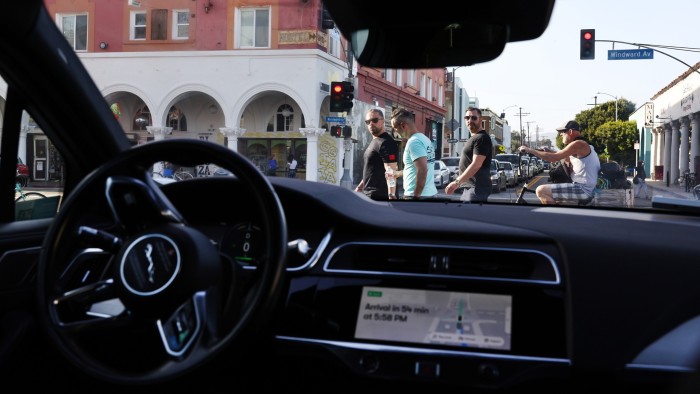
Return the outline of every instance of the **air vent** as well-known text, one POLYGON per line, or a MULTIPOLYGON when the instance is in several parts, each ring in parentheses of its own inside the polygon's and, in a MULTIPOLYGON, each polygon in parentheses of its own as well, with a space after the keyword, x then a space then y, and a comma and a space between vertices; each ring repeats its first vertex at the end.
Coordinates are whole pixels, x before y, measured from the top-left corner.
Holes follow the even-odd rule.
POLYGON ((553 259, 540 251, 510 248, 450 247, 434 245, 387 244, 371 243, 353 243, 343 245, 335 249, 326 263, 325 270, 331 272, 340 272, 385 275, 416 275, 458 277, 535 282, 558 284, 560 277, 553 259))

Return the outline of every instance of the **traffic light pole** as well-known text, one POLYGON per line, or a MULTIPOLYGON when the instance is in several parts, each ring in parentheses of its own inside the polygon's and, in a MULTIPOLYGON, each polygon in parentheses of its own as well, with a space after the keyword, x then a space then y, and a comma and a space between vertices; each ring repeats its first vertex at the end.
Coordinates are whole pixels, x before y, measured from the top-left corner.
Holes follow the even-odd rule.
MULTIPOLYGON (((688 64, 681 60, 669 54, 657 49, 658 45, 633 43, 614 40, 597 40, 596 38, 595 42, 609 42, 614 44, 617 43, 623 44, 640 47, 653 50, 671 58, 677 61, 691 69, 696 72, 700 74, 700 70, 697 68, 688 64)), ((697 48, 674 47, 670 47, 670 49, 684 50, 693 49, 697 50, 697 48)), ((665 48, 669 48, 669 46, 662 46, 665 48)))

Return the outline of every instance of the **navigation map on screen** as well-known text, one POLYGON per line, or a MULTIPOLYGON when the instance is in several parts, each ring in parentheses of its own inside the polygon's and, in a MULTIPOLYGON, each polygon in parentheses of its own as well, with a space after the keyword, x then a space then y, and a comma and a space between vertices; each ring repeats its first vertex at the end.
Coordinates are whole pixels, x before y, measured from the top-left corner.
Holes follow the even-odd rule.
POLYGON ((508 295, 417 290, 377 287, 363 287, 355 333, 355 338, 465 347, 511 350, 511 335, 512 297, 508 295))

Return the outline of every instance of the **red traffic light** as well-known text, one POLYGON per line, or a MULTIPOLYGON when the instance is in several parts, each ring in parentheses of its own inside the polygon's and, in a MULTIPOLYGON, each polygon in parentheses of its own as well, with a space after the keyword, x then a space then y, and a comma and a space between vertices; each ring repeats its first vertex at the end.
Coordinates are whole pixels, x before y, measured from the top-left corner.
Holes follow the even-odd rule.
POLYGON ((354 96, 352 93, 354 91, 354 87, 352 83, 347 81, 335 81, 331 83, 329 109, 332 112, 343 112, 352 108, 354 96))
POLYGON ((590 60, 595 59, 595 29, 581 29, 580 36, 580 60, 590 60))

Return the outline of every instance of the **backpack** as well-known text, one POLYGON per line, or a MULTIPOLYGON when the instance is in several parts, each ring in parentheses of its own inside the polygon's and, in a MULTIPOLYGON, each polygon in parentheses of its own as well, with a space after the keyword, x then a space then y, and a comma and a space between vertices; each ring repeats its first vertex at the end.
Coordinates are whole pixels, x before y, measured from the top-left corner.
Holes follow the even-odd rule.
POLYGON ((569 175, 566 171, 564 162, 562 161, 557 163, 553 163, 549 171, 549 183, 571 183, 572 181, 569 175))
POLYGON ((600 167, 599 177, 604 179, 606 187, 603 188, 614 189, 627 189, 631 187, 631 182, 627 180, 627 178, 624 170, 618 163, 614 162, 608 162, 606 163, 601 163, 601 169, 600 167))

